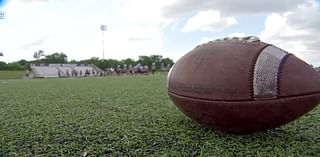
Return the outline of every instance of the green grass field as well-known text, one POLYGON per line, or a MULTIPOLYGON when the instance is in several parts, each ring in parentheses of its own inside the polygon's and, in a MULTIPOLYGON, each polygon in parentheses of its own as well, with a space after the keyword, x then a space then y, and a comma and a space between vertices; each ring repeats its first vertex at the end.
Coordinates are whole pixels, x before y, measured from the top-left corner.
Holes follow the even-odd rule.
POLYGON ((114 156, 229 156, 269 156, 320 156, 320 107, 318 107, 301 118, 282 127, 264 132, 246 135, 232 135, 213 130, 207 129, 195 123, 181 113, 172 103, 166 93, 165 84, 165 76, 152 76, 115 77, 97 78, 65 79, 15 80, 0 80, 0 156, 114 156))
POLYGON ((0 71, 0 79, 21 79, 25 76, 26 72, 24 71, 0 71))

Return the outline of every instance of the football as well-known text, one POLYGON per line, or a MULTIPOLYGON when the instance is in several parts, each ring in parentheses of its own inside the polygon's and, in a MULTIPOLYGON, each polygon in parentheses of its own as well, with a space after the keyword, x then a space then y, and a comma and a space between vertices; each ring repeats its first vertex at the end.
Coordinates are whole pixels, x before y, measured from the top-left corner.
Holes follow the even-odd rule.
POLYGON ((280 126, 294 120, 310 111, 318 105, 320 100, 320 79, 317 73, 311 66, 295 56, 273 45, 260 41, 257 37, 249 36, 251 37, 236 38, 238 37, 220 39, 203 44, 196 47, 178 60, 168 73, 167 84, 168 94, 175 105, 186 115, 195 121, 205 126, 227 132, 232 133, 248 133, 270 129, 280 126))

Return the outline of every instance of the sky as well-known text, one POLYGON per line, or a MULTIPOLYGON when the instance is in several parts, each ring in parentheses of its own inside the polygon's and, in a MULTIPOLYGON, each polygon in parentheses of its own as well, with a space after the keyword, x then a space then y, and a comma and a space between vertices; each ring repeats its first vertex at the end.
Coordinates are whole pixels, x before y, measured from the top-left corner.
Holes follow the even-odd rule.
POLYGON ((67 54, 69 60, 75 59, 79 60, 94 57, 103 58, 103 33, 100 29, 100 25, 107 25, 107 30, 104 34, 104 40, 105 58, 121 59, 130 58, 137 59, 139 55, 148 55, 157 54, 177 60, 199 44, 219 38, 228 37, 257 36, 263 41, 273 44, 294 54, 308 63, 320 67, 320 0, 271 0, 265 1, 247 0, 132 0, 0 0, 0 12, 4 13, 4 19, 0 19, 0 50, 5 56, 0 57, 0 61, 10 62, 22 59, 32 60, 34 51, 43 50, 47 55, 56 52, 62 52, 67 54))

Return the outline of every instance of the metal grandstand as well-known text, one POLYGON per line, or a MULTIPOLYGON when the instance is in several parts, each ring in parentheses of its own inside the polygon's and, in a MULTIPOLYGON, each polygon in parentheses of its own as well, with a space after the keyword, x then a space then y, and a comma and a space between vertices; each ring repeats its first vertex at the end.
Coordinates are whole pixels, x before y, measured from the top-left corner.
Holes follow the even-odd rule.
POLYGON ((98 76, 102 76, 104 75, 104 71, 92 64, 32 64, 31 67, 33 77, 38 78, 48 78, 67 77, 83 77, 98 76))

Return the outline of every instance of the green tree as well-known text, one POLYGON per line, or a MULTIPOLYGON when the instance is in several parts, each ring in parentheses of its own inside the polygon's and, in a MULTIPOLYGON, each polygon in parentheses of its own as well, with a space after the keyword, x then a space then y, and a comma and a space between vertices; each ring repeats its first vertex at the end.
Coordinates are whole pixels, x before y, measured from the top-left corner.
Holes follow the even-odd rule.
POLYGON ((138 64, 139 63, 142 65, 146 65, 150 67, 151 66, 153 62, 151 58, 148 56, 139 56, 138 64))
POLYGON ((1 62, 0 60, 0 70, 6 70, 6 65, 8 65, 4 62, 1 62))
POLYGON ((71 64, 78 64, 79 62, 75 60, 72 60, 68 62, 71 64))
POLYGON ((114 59, 108 59, 106 60, 107 64, 108 69, 109 68, 113 67, 114 68, 118 65, 119 65, 123 64, 118 60, 114 59))
POLYGON ((174 63, 172 59, 168 58, 164 58, 160 55, 152 55, 150 56, 139 56, 139 58, 138 62, 142 64, 143 65, 149 65, 147 66, 151 67, 152 63, 156 63, 156 65, 159 69, 162 62, 163 63, 166 65, 171 64, 169 65, 173 65, 174 63))
POLYGON ((174 61, 169 58, 164 58, 160 55, 141 56, 140 55, 138 60, 135 60, 130 58, 124 59, 120 61, 115 59, 107 59, 103 60, 98 58, 99 57, 93 57, 89 59, 79 61, 75 60, 71 60, 69 63, 67 60, 67 55, 62 52, 60 53, 55 53, 48 55, 44 55, 44 51, 40 50, 34 53, 34 58, 37 60, 28 61, 23 59, 16 62, 9 63, 1 62, 0 63, 0 70, 24 70, 29 69, 30 71, 30 64, 43 63, 47 64, 60 63, 82 64, 93 64, 102 69, 110 68, 112 67, 114 68, 118 66, 116 65, 123 65, 125 64, 134 66, 139 63, 142 65, 146 65, 150 67, 151 67, 153 62, 155 62, 158 68, 160 67, 161 63, 168 65, 168 64, 173 65, 174 61), (40 58, 44 56, 44 58, 40 58))
POLYGON ((39 50, 39 51, 34 52, 33 57, 38 61, 41 57, 45 56, 44 51, 43 50, 39 50))
POLYGON ((164 58, 160 61, 166 65, 168 65, 168 64, 172 66, 174 63, 174 61, 172 59, 168 58, 164 58))
POLYGON ((5 70, 15 71, 18 70, 24 70, 24 67, 19 64, 18 62, 11 62, 13 63, 9 63, 5 66, 5 70))
POLYGON ((21 65, 24 69, 25 71, 26 69, 30 70, 30 62, 23 59, 21 60, 20 60, 16 63, 20 64, 20 67, 21 65))
POLYGON ((163 58, 161 55, 151 55, 150 58, 152 61, 153 62, 157 64, 158 63, 160 63, 163 58))
POLYGON ((54 53, 50 55, 46 55, 44 59, 41 60, 45 63, 67 63, 67 55, 62 52, 63 53, 54 53))
POLYGON ((126 58, 128 59, 121 60, 122 65, 123 64, 130 65, 135 65, 136 63, 137 62, 130 58, 126 58))
POLYGON ((85 60, 80 61, 80 63, 85 64, 93 64, 98 65, 100 61, 98 57, 92 57, 92 58, 85 60))

